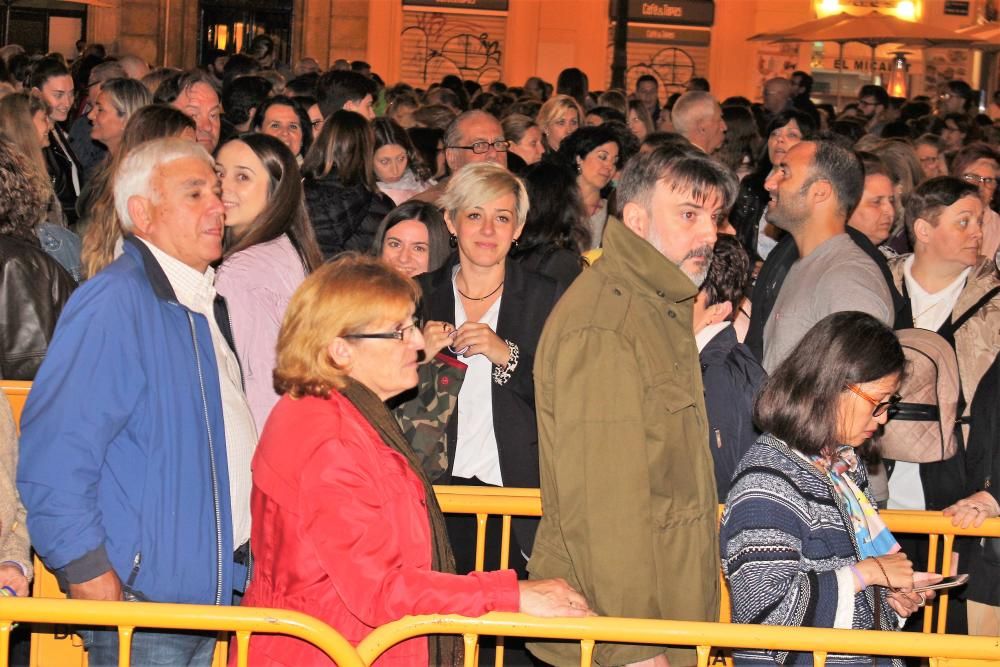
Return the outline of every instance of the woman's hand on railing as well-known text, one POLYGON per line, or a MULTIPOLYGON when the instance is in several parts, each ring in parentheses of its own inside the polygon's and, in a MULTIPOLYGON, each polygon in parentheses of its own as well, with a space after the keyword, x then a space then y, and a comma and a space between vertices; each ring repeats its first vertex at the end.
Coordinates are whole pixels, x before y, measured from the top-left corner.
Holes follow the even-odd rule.
POLYGON ((952 517, 952 524, 961 528, 978 527, 988 518, 993 518, 1000 515, 1000 507, 992 495, 985 491, 979 491, 959 501, 943 510, 943 515, 952 517))
POLYGON ((9 586, 18 597, 26 597, 29 593, 29 583, 19 565, 11 562, 0 564, 0 588, 9 586))
POLYGON ((518 582, 520 592, 519 611, 526 614, 542 617, 583 617, 596 615, 590 608, 585 598, 577 592, 564 580, 560 578, 548 579, 518 582))

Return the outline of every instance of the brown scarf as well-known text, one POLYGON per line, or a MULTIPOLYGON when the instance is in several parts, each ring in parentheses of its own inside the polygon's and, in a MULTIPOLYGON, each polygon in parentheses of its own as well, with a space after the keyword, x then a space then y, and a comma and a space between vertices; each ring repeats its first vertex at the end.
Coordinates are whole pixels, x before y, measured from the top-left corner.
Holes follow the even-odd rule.
MULTIPOLYGON (((347 377, 347 386, 339 391, 347 398, 377 432, 385 445, 403 456, 407 461, 412 471, 421 481, 424 487, 428 520, 431 531, 432 569, 439 572, 455 573, 455 562, 448 537, 445 521, 432 486, 423 471, 419 459, 404 436, 400 426, 383 401, 364 385, 347 377)), ((453 635, 430 635, 429 640, 429 665, 447 667, 462 665, 464 649, 460 637, 453 635)))

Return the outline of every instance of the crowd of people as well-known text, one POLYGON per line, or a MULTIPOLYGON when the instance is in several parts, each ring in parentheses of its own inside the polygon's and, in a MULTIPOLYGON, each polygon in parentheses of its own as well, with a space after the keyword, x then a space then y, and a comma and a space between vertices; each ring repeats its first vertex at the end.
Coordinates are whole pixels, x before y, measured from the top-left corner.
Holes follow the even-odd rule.
MULTIPOLYGON (((357 644, 376 627, 409 614, 516 611, 543 616, 610 616, 711 621, 719 617, 721 565, 737 623, 886 630, 915 629, 934 582, 921 539, 892 536, 878 509, 940 510, 966 528, 1000 515, 998 406, 1000 333, 1000 123, 976 110, 977 91, 957 79, 932 96, 897 99, 872 83, 841 109, 813 101, 806 71, 766 81, 760 104, 739 96, 719 101, 703 78, 674 93, 646 74, 629 90, 594 91, 582 70, 566 68, 554 85, 534 76, 520 86, 446 78, 426 89, 382 82, 365 62, 277 64, 271 39, 262 34, 247 50, 183 72, 89 45, 73 63, 7 45, 0 53, 0 378, 33 381, 16 439, 8 405, 0 405, 0 587, 28 595, 33 550, 71 598, 278 607, 311 613, 357 644), (485 571, 476 572, 476 519, 442 514, 431 485, 541 488, 543 517, 513 520, 509 568, 499 569, 499 526, 489 527, 485 571), (927 404, 919 386, 947 383, 912 364, 914 330, 934 342, 931 368, 955 368, 952 386, 927 404), (921 449, 882 448, 898 424, 921 425, 921 449)), ((950 595, 949 631, 1000 637, 1000 550, 995 539, 959 541, 956 571, 972 577, 950 595)), ((132 639, 132 664, 210 665, 216 637, 206 633, 137 631, 132 639)), ((405 641, 384 654, 380 665, 461 665, 462 640, 436 636, 405 641)), ((598 665, 694 665, 693 650, 602 642, 594 653, 598 665)), ((253 635, 251 665, 326 665, 317 648, 286 636, 253 635)), ((577 643, 507 643, 507 664, 580 664, 577 643)), ((117 664, 118 632, 80 629, 91 665, 117 664)), ((735 652, 736 664, 813 664, 809 654, 735 652)), ((831 665, 873 665, 872 656, 829 655, 831 665)))

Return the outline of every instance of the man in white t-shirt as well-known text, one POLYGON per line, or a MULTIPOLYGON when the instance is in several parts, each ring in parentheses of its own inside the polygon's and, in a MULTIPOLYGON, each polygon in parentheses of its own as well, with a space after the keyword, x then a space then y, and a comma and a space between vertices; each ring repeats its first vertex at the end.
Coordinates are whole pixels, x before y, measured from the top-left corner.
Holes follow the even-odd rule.
POLYGON ((804 141, 791 148, 775 167, 764 184, 771 196, 767 214, 769 222, 790 233, 797 246, 799 257, 787 274, 764 329, 764 368, 771 374, 815 323, 832 313, 851 310, 868 313, 890 326, 894 323, 894 311, 888 287, 876 263, 854 243, 845 231, 847 220, 863 192, 864 174, 860 161, 853 152, 828 141, 804 141))

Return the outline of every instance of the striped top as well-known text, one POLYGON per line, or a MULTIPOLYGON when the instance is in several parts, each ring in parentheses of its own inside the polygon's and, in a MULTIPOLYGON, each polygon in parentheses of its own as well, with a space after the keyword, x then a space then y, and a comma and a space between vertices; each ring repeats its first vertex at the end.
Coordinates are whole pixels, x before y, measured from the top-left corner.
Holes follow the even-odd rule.
MULTIPOLYGON (((733 479, 721 525, 720 544, 723 571, 730 587, 733 622, 788 626, 858 629, 898 629, 900 619, 885 601, 885 588, 873 586, 856 594, 851 566, 859 561, 858 552, 846 507, 842 507, 828 478, 802 455, 771 435, 761 436, 740 462, 733 479), (876 594, 882 623, 875 622, 876 594)), ((774 651, 734 651, 735 664, 770 664, 813 665, 811 654, 774 651)), ((873 665, 871 656, 829 654, 827 665, 873 665)), ((857 472, 850 473, 856 484, 871 498, 864 466, 858 466, 857 472)), ((902 665, 901 660, 881 658, 877 665, 902 665)))

